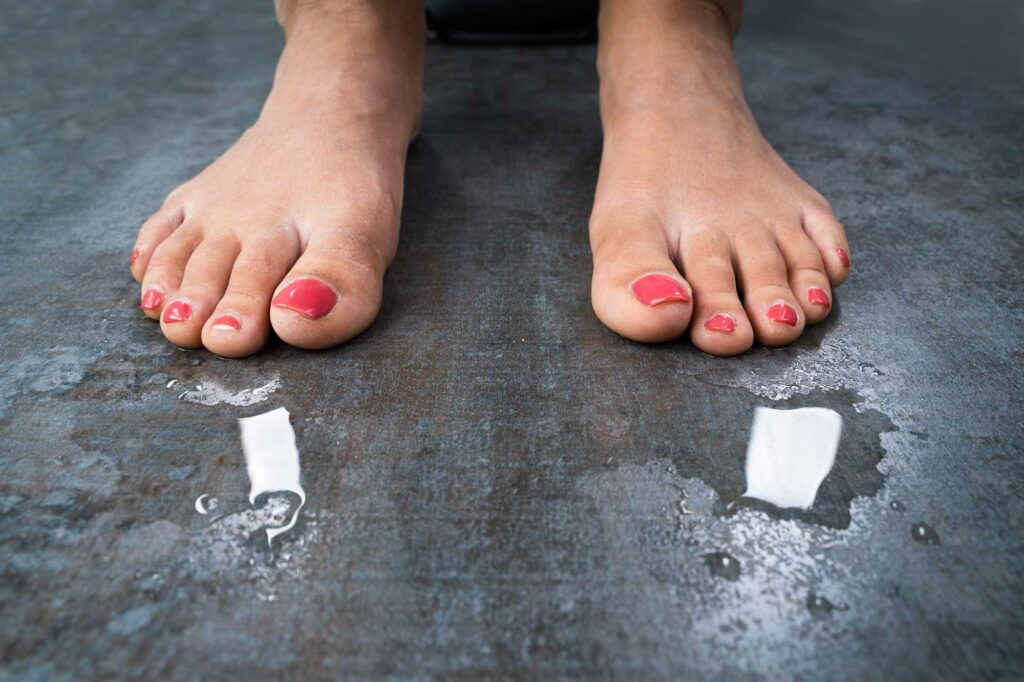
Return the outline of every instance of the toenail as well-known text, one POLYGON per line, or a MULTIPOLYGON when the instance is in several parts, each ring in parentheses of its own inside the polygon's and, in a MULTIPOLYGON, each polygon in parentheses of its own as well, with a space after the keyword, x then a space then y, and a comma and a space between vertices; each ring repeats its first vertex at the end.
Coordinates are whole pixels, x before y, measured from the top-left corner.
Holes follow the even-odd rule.
POLYGON ((808 288, 807 296, 810 303, 821 306, 825 308, 830 308, 831 303, 828 295, 822 288, 816 287, 808 288))
POLYGON ((143 310, 157 310, 161 305, 163 300, 164 294, 163 290, 159 287, 151 287, 145 291, 141 299, 140 306, 143 310))
POLYGON ((274 297, 272 305, 293 310, 306 317, 313 319, 320 318, 332 310, 337 300, 337 295, 333 289, 316 279, 300 279, 292 282, 274 297))
POLYGON ((706 320, 704 324, 706 330, 730 334, 735 331, 735 323, 733 319, 730 315, 723 313, 718 313, 706 320))
POLYGON ((141 255, 141 250, 139 247, 135 247, 131 253, 129 261, 129 266, 130 268, 134 266, 134 264, 141 255))
POLYGON ((191 307, 186 301, 176 300, 167 306, 164 310, 162 318, 165 323, 174 323, 186 321, 191 317, 192 311, 191 307))
POLYGON ((774 322, 791 326, 796 326, 798 319, 797 314, 794 308, 785 303, 776 303, 769 307, 767 317, 774 322))
POLYGON ((837 248, 836 253, 840 261, 845 268, 850 268, 850 260, 848 255, 845 249, 841 248, 837 248))
POLYGON ((240 318, 236 315, 232 313, 225 313, 216 317, 213 321, 211 329, 218 331, 230 331, 235 332, 240 331, 242 324, 240 318))
POLYGON ((642 303, 648 306, 654 306, 668 302, 689 302, 691 298, 687 290, 673 278, 663 274, 648 274, 634 281, 630 288, 637 299, 642 303))

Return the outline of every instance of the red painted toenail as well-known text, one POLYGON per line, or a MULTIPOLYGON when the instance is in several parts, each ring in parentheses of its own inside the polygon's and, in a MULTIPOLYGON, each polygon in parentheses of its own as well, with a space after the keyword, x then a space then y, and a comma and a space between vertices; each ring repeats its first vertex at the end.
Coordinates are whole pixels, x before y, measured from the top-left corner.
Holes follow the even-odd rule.
POLYGON ((666 275, 660 274, 650 274, 637 279, 631 286, 631 290, 639 301, 648 306, 653 306, 668 302, 687 302, 692 299, 686 289, 674 279, 666 275))
POLYGON ((177 300, 168 305, 164 310, 162 318, 165 323, 174 323, 186 321, 191 317, 192 311, 191 307, 186 301, 177 300))
POLYGON ((790 326, 796 326, 798 319, 797 314, 793 307, 784 303, 778 303, 771 306, 768 310, 767 316, 772 321, 790 326))
POLYGON ((840 261, 845 268, 850 268, 850 260, 848 255, 845 249, 841 248, 837 248, 836 253, 840 261))
POLYGON ((164 295, 163 291, 156 286, 145 291, 140 302, 140 307, 144 310, 158 310, 162 303, 164 295))
POLYGON ((134 266, 134 264, 141 255, 141 251, 139 247, 135 247, 132 252, 130 256, 129 263, 130 268, 134 266))
POLYGON ((294 281, 275 296, 272 302, 273 305, 293 310, 308 318, 315 319, 322 317, 332 310, 337 300, 337 295, 334 290, 318 280, 312 279, 300 279, 294 281))
POLYGON ((831 303, 828 294, 821 288, 817 287, 808 288, 807 296, 810 303, 821 306, 825 308, 830 308, 831 303))
POLYGON ((729 315, 722 313, 718 313, 707 320, 704 324, 704 328, 710 331, 720 332, 730 334, 735 331, 735 322, 729 315))
POLYGON ((239 331, 242 326, 241 320, 236 315, 229 313, 220 315, 214 319, 211 328, 218 331, 239 331))

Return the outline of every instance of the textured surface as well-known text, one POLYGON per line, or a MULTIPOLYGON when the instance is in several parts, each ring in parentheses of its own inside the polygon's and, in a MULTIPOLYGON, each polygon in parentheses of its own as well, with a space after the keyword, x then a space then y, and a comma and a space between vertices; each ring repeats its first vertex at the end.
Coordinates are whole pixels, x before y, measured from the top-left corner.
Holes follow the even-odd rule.
POLYGON ((1020 10, 998 4, 923 12, 920 3, 757 3, 737 45, 753 106, 770 141, 831 200, 851 232, 856 267, 831 318, 790 348, 715 360, 682 342, 647 348, 605 331, 589 310, 586 226, 600 149, 592 46, 502 47, 430 46, 426 126, 410 155, 401 251, 387 278, 383 314, 369 332, 338 350, 308 354, 278 344, 241 363, 174 349, 138 311, 126 260, 137 226, 169 190, 211 161, 258 112, 281 40, 268 2, 6 3, 0 11, 0 620, 0 678, 51 679, 287 676, 726 678, 1014 678, 1022 666, 1022 355, 1021 277, 1024 192, 1020 10), (793 515, 741 501, 744 440, 756 406, 831 406, 847 420, 837 464, 812 510, 793 515), (308 501, 296 528, 269 551, 262 528, 283 519, 294 500, 273 497, 251 508, 236 419, 285 405, 293 414, 308 501), (203 492, 217 498, 213 514, 197 514, 192 502, 203 492))

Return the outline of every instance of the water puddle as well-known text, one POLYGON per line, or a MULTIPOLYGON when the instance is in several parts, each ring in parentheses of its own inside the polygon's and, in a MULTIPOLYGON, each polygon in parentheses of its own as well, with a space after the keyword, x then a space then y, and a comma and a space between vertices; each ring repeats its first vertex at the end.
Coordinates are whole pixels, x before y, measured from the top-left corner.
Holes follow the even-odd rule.
POLYGON ((746 490, 743 497, 760 499, 781 508, 810 509, 813 505, 820 485, 832 469, 842 430, 842 417, 836 412, 827 408, 811 407, 783 411, 759 406, 755 411, 746 453, 746 490))
MULTIPOLYGON (((178 398, 183 401, 208 406, 214 406, 224 404, 235 406, 249 406, 267 400, 269 396, 281 387, 280 376, 276 375, 265 383, 257 387, 235 390, 227 387, 216 379, 208 379, 202 380, 179 394, 178 398)), ((166 387, 173 388, 178 380, 172 380, 166 387)))
MULTIPOLYGON (((726 517, 743 508, 755 509, 777 519, 795 519, 832 528, 846 528, 850 522, 850 504, 854 498, 874 496, 882 487, 885 479, 877 467, 885 453, 881 441, 882 435, 896 428, 886 415, 862 405, 858 395, 845 391, 824 394, 795 396, 767 407, 757 407, 750 431, 729 430, 713 425, 720 432, 718 466, 698 475, 720 493, 715 513, 726 517), (733 452, 735 464, 723 462, 733 452)), ((677 468, 687 470, 682 461, 677 468)))
MULTIPOLYGON (((288 410, 283 407, 252 417, 238 419, 247 472, 250 480, 249 503, 254 506, 261 495, 268 494, 271 504, 266 505, 266 522, 273 522, 272 526, 263 525, 269 546, 275 537, 292 529, 295 525, 306 500, 305 493, 301 485, 301 470, 295 435, 290 422, 288 410), (291 505, 282 493, 291 493, 298 497, 298 505, 291 505)), ((216 497, 203 493, 195 501, 194 506, 198 514, 206 515, 217 510, 219 503, 216 497)))

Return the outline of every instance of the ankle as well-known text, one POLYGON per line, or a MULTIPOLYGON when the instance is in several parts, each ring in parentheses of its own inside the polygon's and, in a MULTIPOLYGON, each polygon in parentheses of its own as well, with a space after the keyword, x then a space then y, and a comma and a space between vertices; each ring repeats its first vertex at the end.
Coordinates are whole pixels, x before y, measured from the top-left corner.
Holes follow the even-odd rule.
POLYGON ((668 3, 632 0, 607 0, 602 5, 597 65, 601 83, 601 103, 603 116, 620 111, 656 111, 693 105, 733 103, 739 111, 746 108, 742 88, 732 49, 733 30, 730 17, 718 3, 708 0, 668 3))
POLYGON ((425 11, 422 0, 275 0, 275 11, 278 21, 288 36, 305 26, 316 26, 324 23, 358 25, 381 28, 393 27, 401 22, 411 27, 422 24, 425 35, 425 11))
POLYGON ((286 35, 286 44, 275 73, 273 88, 263 114, 293 116, 296 110, 336 110, 351 118, 361 118, 385 124, 392 122, 414 129, 418 123, 422 106, 422 76, 426 36, 425 14, 420 0, 337 0, 333 2, 310 0, 277 0, 277 13, 286 35))

